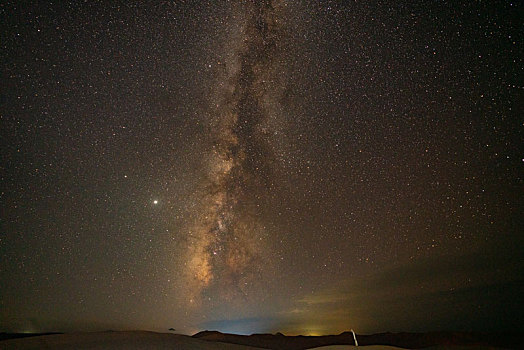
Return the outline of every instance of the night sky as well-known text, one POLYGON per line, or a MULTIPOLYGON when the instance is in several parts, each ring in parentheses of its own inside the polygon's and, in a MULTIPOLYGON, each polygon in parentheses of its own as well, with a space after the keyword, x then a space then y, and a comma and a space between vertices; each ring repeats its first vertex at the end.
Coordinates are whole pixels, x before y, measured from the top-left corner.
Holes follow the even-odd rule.
POLYGON ((524 330, 524 239, 523 206, 524 128, 523 3, 516 1, 194 1, 4 1, 0 4, 1 110, 0 331, 46 331, 142 329, 191 333, 204 329, 244 333, 280 331, 287 334, 327 334, 352 329, 358 332, 450 330, 524 330))

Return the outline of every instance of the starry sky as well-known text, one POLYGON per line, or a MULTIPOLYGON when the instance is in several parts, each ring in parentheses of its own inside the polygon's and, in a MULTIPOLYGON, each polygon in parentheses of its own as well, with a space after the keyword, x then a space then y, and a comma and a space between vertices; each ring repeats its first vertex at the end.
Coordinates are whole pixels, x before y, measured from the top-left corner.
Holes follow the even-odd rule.
POLYGON ((56 331, 122 329, 175 330, 188 334, 204 329, 243 333, 282 331, 287 334, 328 334, 354 328, 357 332, 450 330, 523 330, 524 263, 523 186, 523 5, 516 1, 307 1, 303 0, 181 1, 4 1, 0 6, 1 108, 0 331, 56 331))

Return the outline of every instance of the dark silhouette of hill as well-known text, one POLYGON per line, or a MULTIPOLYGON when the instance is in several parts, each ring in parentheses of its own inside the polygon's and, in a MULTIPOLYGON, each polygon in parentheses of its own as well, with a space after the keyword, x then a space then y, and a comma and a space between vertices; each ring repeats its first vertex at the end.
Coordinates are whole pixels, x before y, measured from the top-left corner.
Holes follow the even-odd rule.
MULTIPOLYGON (((512 349, 519 348, 524 342, 524 336, 516 333, 479 333, 457 332, 431 332, 429 333, 383 333, 368 335, 357 335, 358 345, 387 345, 412 349, 419 349, 434 346, 489 346, 512 349)), ((278 350, 299 350, 331 345, 355 345, 352 333, 347 331, 337 335, 315 336, 286 336, 280 333, 274 334, 255 334, 247 336, 223 333, 216 331, 201 331, 192 337, 210 341, 222 342, 278 350)))

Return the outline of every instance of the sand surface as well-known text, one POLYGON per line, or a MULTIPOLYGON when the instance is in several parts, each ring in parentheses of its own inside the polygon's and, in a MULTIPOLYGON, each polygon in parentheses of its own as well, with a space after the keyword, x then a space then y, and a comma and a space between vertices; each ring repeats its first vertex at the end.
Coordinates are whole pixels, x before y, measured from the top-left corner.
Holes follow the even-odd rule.
MULTIPOLYGON (((6 340, 0 342, 0 350, 5 349, 63 349, 67 350, 78 349, 106 349, 110 350, 121 349, 149 349, 204 350, 255 350, 260 348, 203 340, 183 335, 142 331, 130 331, 126 332, 102 332, 58 334, 6 340)), ((404 350, 404 348, 380 345, 364 346, 335 345, 313 348, 317 350, 404 350)), ((481 346, 437 346, 428 348, 425 350, 495 350, 500 348, 481 346)))
POLYGON ((318 350, 356 350, 360 349, 365 350, 405 350, 405 348, 381 345, 361 346, 358 347, 350 345, 334 345, 330 346, 326 346, 314 348, 311 349, 318 350))
MULTIPOLYGON (((379 345, 361 346, 357 347, 348 345, 334 345, 332 346, 328 346, 313 348, 310 350, 359 350, 357 349, 366 350, 407 350, 404 348, 397 347, 391 346, 379 345)), ((435 347, 424 348, 424 350, 504 350, 506 349, 492 347, 482 346, 437 346, 435 347)))
POLYGON ((120 349, 141 349, 146 350, 150 349, 203 350, 254 350, 259 348, 215 342, 210 342, 182 335, 141 331, 131 331, 129 332, 105 332, 83 333, 75 333, 51 335, 6 340, 0 342, 0 349, 18 349, 22 350, 31 349, 99 349, 107 349, 111 350, 120 349))

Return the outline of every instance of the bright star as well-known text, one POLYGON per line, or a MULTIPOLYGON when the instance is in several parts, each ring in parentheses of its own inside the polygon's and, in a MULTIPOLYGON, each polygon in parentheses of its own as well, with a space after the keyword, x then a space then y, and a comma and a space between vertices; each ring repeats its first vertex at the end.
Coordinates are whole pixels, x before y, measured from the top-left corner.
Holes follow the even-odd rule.
POLYGON ((157 205, 155 204, 158 204, 158 200, 154 200, 153 203, 153 204, 157 205))

